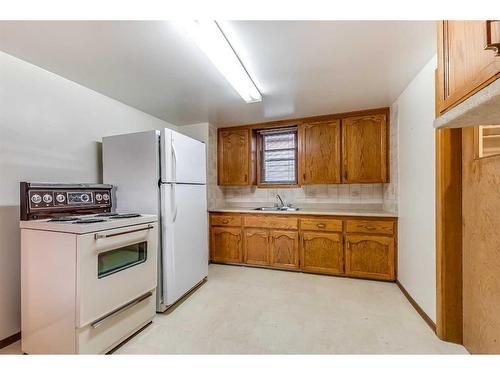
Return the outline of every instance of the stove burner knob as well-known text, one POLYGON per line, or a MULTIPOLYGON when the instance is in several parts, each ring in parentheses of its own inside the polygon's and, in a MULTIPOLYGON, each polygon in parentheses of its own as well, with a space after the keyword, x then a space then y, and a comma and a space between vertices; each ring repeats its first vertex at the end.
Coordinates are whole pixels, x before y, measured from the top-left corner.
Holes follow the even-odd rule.
POLYGON ((57 194, 56 197, 57 202, 62 203, 65 201, 65 196, 62 194, 57 194))
POLYGON ((31 197, 31 201, 36 204, 40 203, 42 200, 41 196, 38 194, 33 194, 31 197))
POLYGON ((101 201, 103 197, 101 194, 97 193, 95 196, 95 198, 97 201, 101 201))
POLYGON ((109 200, 110 197, 109 194, 105 193, 104 195, 103 193, 103 198, 105 201, 109 200))
POLYGON ((46 203, 51 203, 53 199, 51 195, 49 194, 45 194, 43 197, 43 201, 46 203))
POLYGON ((81 201, 85 203, 88 203, 90 199, 90 196, 87 194, 82 194, 81 197, 81 201))

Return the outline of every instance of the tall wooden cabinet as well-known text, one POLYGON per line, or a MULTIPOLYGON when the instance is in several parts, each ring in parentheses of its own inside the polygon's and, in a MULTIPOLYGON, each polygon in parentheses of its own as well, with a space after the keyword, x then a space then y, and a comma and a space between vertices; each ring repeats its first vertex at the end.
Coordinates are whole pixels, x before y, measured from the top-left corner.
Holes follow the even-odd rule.
POLYGON ((333 184, 341 182, 340 147, 340 140, 341 136, 340 127, 340 120, 336 120, 315 122, 304 122, 299 128, 299 161, 301 170, 299 174, 299 184, 333 184))
POLYGON ((234 129, 229 128, 225 129, 220 129, 218 133, 218 185, 250 185, 253 183, 252 170, 251 130, 247 129, 234 129))
POLYGON ((451 21, 438 21, 438 56, 437 87, 437 113, 442 114, 500 76, 500 55, 497 50, 500 46, 500 21, 475 21, 453 20, 451 21))
POLYGON ((342 181, 345 183, 376 183, 388 181, 388 139, 387 118, 385 114, 377 115, 349 117, 342 119, 342 145, 343 177, 342 181))

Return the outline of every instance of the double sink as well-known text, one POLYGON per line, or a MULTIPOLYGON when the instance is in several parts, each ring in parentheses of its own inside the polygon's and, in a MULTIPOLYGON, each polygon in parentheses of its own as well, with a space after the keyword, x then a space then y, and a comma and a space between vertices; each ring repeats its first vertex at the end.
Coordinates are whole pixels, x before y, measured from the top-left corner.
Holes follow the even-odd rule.
POLYGON ((273 211, 277 212, 284 211, 297 211, 300 209, 296 207, 283 206, 281 207, 275 206, 273 207, 259 207, 254 209, 254 210, 259 211, 273 211))

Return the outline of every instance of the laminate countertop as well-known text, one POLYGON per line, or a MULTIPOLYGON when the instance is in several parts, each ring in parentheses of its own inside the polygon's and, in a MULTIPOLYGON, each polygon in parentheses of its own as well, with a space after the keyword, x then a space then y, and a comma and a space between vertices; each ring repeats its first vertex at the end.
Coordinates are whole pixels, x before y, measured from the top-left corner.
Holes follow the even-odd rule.
POLYGON ((210 209, 209 212, 214 213, 240 213, 263 214, 288 215, 322 215, 341 216, 374 217, 380 217, 397 218, 397 214, 382 209, 374 208, 364 209, 361 207, 345 208, 347 207, 337 208, 301 208, 297 211, 259 211, 249 207, 222 207, 218 208, 210 209))

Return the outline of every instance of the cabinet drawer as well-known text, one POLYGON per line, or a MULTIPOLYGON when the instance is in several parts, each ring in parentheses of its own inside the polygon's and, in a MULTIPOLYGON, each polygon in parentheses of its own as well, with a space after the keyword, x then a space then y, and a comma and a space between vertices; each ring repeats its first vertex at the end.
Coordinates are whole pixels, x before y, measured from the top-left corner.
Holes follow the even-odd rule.
POLYGON ((394 234, 394 221, 387 221, 365 220, 347 220, 347 232, 352 233, 372 233, 392 235, 394 234))
POLYGON ((301 230, 316 230, 323 231, 342 232, 342 220, 336 219, 324 219, 308 218, 300 219, 301 230))
POLYGON ((247 227, 269 228, 278 229, 298 229, 298 219, 296 218, 283 217, 273 216, 256 215, 254 216, 244 216, 244 226, 247 227))
POLYGON ((237 215, 211 215, 210 220, 211 225, 214 226, 241 226, 241 216, 237 215))

